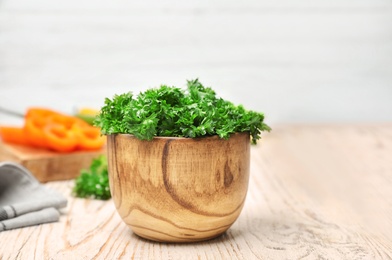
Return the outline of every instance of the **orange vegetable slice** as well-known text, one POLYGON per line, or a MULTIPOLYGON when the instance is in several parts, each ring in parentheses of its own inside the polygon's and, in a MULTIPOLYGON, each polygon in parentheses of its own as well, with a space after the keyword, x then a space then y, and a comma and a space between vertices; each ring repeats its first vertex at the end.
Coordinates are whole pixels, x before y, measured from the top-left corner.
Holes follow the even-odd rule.
POLYGON ((74 132, 68 129, 63 125, 57 124, 50 124, 44 127, 44 133, 47 145, 48 148, 55 151, 60 152, 70 152, 75 150, 77 146, 77 140, 75 135, 74 132))
POLYGON ((77 117, 59 114, 56 114, 48 116, 48 124, 59 124, 65 126, 68 130, 72 128, 74 125, 89 126, 91 126, 89 124, 81 119, 77 118, 77 117))
POLYGON ((0 134, 1 138, 4 142, 9 143, 23 145, 29 145, 29 143, 26 137, 23 127, 5 126, 1 126, 0 129, 0 134))
POLYGON ((94 127, 87 125, 89 126, 83 126, 75 124, 72 129, 76 136, 78 141, 78 148, 82 150, 96 150, 102 148, 105 143, 106 139, 105 137, 101 135, 100 130, 99 128, 94 127))
POLYGON ((78 117, 66 115, 49 109, 38 107, 32 107, 27 110, 24 121, 24 126, 20 128, 16 127, 4 127, 0 128, 1 138, 5 141, 29 145, 35 147, 49 149, 58 152, 71 152, 77 150, 96 150, 102 148, 105 143, 106 139, 102 136, 99 128, 92 126, 78 117))
POLYGON ((46 124, 46 118, 34 116, 35 117, 31 116, 25 119, 24 131, 26 138, 30 144, 31 145, 35 147, 41 148, 45 148, 47 146, 46 141, 45 135, 43 129, 46 124))
POLYGON ((50 109, 38 107, 32 107, 26 110, 25 118, 33 117, 37 117, 46 118, 49 116, 54 115, 60 115, 61 113, 55 111, 50 109))

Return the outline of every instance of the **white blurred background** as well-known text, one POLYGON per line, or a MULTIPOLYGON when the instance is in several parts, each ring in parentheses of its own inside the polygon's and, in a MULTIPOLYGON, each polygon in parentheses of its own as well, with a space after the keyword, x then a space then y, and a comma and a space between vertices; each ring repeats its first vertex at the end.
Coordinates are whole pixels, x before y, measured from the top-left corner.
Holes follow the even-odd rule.
MULTIPOLYGON (((392 121, 392 0, 296 0, 280 0, 276 1, 256 0, 235 1, 225 0, 182 1, 178 0, 161 1, 155 0, 137 1, 69 0, 65 1, 47 0, 0 0, 0 106, 22 113, 30 106, 43 106, 71 113, 78 107, 91 107, 99 109, 106 97, 130 91, 135 93, 164 84, 184 87, 187 79, 199 78, 202 83, 213 88, 222 97, 253 110, 266 113, 266 122, 272 125, 279 123, 351 123, 392 121)), ((0 123, 17 122, 15 118, 0 114, 0 123)))

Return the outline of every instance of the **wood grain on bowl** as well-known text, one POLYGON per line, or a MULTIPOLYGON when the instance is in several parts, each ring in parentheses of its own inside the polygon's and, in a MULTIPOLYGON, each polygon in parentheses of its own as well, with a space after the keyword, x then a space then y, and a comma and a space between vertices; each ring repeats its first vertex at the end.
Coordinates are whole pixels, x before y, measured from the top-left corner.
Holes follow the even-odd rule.
POLYGON ((216 136, 197 139, 161 137, 155 138, 151 141, 142 141, 131 135, 122 134, 108 135, 108 159, 110 186, 114 202, 119 214, 124 221, 136 234, 152 240, 174 242, 188 242, 204 240, 218 236, 227 230, 238 217, 243 207, 247 192, 249 175, 250 153, 250 142, 248 133, 236 133, 227 140, 221 139, 216 136))

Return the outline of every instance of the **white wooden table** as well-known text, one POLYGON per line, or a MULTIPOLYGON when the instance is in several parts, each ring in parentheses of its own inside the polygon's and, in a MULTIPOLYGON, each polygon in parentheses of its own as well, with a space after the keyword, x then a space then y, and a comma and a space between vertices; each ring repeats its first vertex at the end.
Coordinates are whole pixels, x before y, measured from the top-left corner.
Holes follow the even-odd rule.
POLYGON ((46 185, 61 192, 69 198, 69 205, 63 212, 59 222, 2 232, 0 234, 0 259, 181 259, 383 259, 392 259, 392 123, 384 125, 348 125, 276 126, 270 134, 265 134, 262 142, 251 150, 251 178, 246 204, 239 218, 231 228, 222 236, 212 240, 193 244, 170 244, 151 242, 137 237, 120 219, 111 200, 105 201, 77 199, 69 195, 74 181, 51 182, 46 185))

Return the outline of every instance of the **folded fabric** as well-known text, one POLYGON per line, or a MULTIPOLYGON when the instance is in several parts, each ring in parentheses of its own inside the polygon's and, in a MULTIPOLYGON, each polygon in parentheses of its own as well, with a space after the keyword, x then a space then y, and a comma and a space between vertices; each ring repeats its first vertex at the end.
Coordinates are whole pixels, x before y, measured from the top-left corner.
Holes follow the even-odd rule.
POLYGON ((9 162, 2 162, 0 165, 0 232, 6 230, 58 221, 60 216, 58 209, 66 207, 67 201, 63 195, 39 183, 27 169, 17 163, 9 162))

